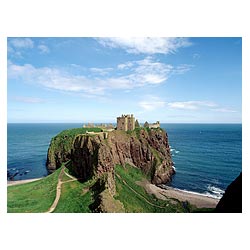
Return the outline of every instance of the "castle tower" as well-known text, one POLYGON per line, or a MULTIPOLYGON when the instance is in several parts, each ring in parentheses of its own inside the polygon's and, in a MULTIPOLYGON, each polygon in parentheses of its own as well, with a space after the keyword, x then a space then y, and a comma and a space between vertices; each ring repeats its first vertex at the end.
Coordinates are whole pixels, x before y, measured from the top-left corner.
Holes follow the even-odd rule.
POLYGON ((130 130, 134 130, 135 128, 135 119, 132 114, 130 115, 122 115, 121 117, 117 117, 117 130, 123 130, 125 131, 130 130))
POLYGON ((127 129, 130 130, 134 130, 135 128, 135 117, 134 119, 133 114, 130 115, 132 116, 128 116, 127 120, 128 118, 128 125, 127 129))

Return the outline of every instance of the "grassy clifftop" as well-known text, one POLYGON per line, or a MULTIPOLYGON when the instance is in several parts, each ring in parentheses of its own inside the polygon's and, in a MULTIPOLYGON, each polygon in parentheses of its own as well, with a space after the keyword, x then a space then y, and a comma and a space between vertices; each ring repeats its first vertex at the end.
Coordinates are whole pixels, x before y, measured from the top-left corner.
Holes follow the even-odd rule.
POLYGON ((127 163, 133 166, 139 167, 143 172, 151 176, 151 181, 155 184, 165 183, 171 180, 171 177, 174 173, 173 165, 168 142, 168 138, 165 131, 160 128, 155 129, 143 128, 137 128, 132 131, 119 131, 115 130, 111 132, 101 133, 101 129, 97 128, 90 129, 86 128, 77 129, 67 130, 62 132, 52 139, 47 156, 47 168, 52 172, 60 167, 62 163, 71 160, 75 174, 79 177, 87 179, 93 176, 93 174, 98 174, 112 171, 115 165, 119 164, 123 166, 127 163), (86 131, 95 133, 86 135, 86 131))
POLYGON ((76 136, 82 134, 86 134, 87 130, 89 132, 100 132, 103 130, 99 128, 76 128, 74 129, 65 130, 60 133, 54 137, 52 139, 48 150, 46 166, 47 166, 48 170, 53 171, 57 169, 61 166, 62 162, 66 162, 66 161, 70 160, 70 153, 72 146, 74 140, 76 136))
MULTIPOLYGON (((61 195, 57 206, 54 212, 57 213, 74 213, 97 212, 104 207, 106 210, 101 212, 187 212, 180 202, 171 199, 163 200, 157 199, 153 194, 148 194, 140 183, 146 180, 147 177, 138 169, 127 165, 123 167, 118 164, 115 168, 115 178, 116 192, 114 197, 111 196, 107 184, 107 174, 99 178, 93 178, 85 182, 82 182, 78 180, 69 180, 65 173, 62 178, 64 182, 61 189, 61 195), (99 205, 99 200, 101 197, 103 204, 99 205)), ((57 182, 61 169, 59 169, 52 174, 40 180, 34 182, 8 187, 8 212, 44 212, 48 211, 55 198, 57 182)))

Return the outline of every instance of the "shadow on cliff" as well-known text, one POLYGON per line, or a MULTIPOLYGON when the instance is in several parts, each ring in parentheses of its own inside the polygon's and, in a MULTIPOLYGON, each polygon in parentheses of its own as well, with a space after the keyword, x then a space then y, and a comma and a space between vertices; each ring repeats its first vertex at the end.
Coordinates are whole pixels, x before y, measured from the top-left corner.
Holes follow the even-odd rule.
POLYGON ((68 173, 72 176, 78 179, 76 180, 79 181, 81 183, 83 183, 87 181, 89 179, 79 177, 79 175, 75 172, 73 166, 72 168, 72 163, 70 162, 66 165, 64 166, 68 169, 68 173))
POLYGON ((98 209, 101 202, 100 194, 104 189, 105 191, 105 183, 100 179, 98 179, 96 183, 91 187, 91 190, 93 194, 94 201, 93 203, 89 205, 89 209, 93 212, 100 212, 99 209, 98 209))

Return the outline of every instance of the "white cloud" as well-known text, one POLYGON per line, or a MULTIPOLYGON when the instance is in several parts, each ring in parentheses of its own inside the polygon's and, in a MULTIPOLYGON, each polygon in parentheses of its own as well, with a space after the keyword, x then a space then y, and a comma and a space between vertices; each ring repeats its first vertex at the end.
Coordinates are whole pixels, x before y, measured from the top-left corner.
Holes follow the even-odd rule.
POLYGON ((9 38, 8 41, 8 53, 11 54, 12 54, 17 57, 22 57, 23 52, 28 49, 38 49, 38 51, 42 54, 46 54, 50 52, 49 48, 45 44, 41 44, 37 46, 36 47, 34 41, 30 38, 9 38))
POLYGON ((23 54, 24 51, 28 49, 32 49, 34 47, 34 43, 32 39, 28 38, 9 38, 8 41, 8 55, 12 56, 16 58, 22 58, 23 54))
POLYGON ((49 48, 47 48, 49 47, 43 44, 39 44, 41 45, 37 45, 39 46, 37 47, 39 50, 41 54, 46 54, 50 52, 49 48))
POLYGON ((164 54, 168 54, 177 52, 179 48, 190 46, 191 42, 186 38, 175 38, 153 37, 126 37, 128 38, 122 37, 116 37, 112 38, 97 38, 97 41, 102 45, 106 47, 115 48, 120 48, 125 50, 129 53, 138 54, 142 53, 145 54, 154 54, 159 53, 164 54))
POLYGON ((8 54, 13 53, 14 53, 14 49, 8 44, 7 49, 8 54))
POLYGON ((135 68, 135 72, 138 79, 140 81, 143 83, 158 84, 163 82, 168 79, 168 77, 172 71, 173 70, 173 66, 166 64, 158 62, 153 61, 152 58, 148 57, 143 60, 139 61, 137 61, 138 67, 135 68))
POLYGON ((192 68, 195 66, 186 64, 182 64, 173 69, 173 73, 176 74, 183 74, 187 72, 192 68))
POLYGON ((103 94, 103 89, 99 86, 95 86, 89 79, 84 76, 72 75, 62 70, 55 68, 50 68, 46 67, 40 68, 36 68, 30 64, 26 64, 22 66, 16 65, 9 62, 8 69, 8 78, 17 78, 22 80, 25 82, 32 84, 37 84, 50 89, 62 91, 78 92, 82 92, 92 94, 103 94))
POLYGON ((156 109, 163 108, 166 104, 166 102, 162 100, 158 97, 157 96, 153 96, 149 95, 151 96, 147 96, 144 98, 145 99, 141 101, 137 104, 142 108, 143 108, 144 111, 152 111, 156 109))
POLYGON ((228 108, 222 107, 215 103, 210 101, 193 101, 173 102, 167 102, 164 100, 158 97, 158 96, 149 95, 144 97, 144 99, 139 102, 138 105, 142 108, 144 112, 141 113, 143 113, 146 111, 153 111, 162 108, 168 108, 180 110, 198 111, 202 110, 203 113, 206 109, 207 112, 211 111, 213 112, 230 113, 236 113, 237 111, 228 108))
POLYGON ((121 64, 117 65, 118 70, 122 71, 123 69, 127 73, 126 77, 132 84, 136 86, 155 85, 160 84, 166 81, 171 75, 176 74, 182 74, 190 70, 190 69, 194 66, 185 64, 175 67, 169 64, 162 63, 158 61, 153 60, 153 58, 149 56, 145 58, 146 59, 135 61, 131 61, 121 64))
POLYGON ((181 102, 172 102, 166 103, 166 106, 172 109, 187 110, 193 111, 204 110, 202 111, 206 110, 207 112, 212 111, 212 112, 231 113, 235 113, 238 111, 225 107, 221 106, 214 102, 210 101, 185 101, 181 102))
POLYGON ((172 102, 168 103, 168 106, 171 108, 177 109, 181 109, 194 110, 206 107, 216 107, 217 105, 215 103, 207 101, 185 101, 183 102, 172 102))
POLYGON ((216 109, 211 109, 211 111, 213 111, 225 113, 235 113, 238 111, 226 108, 214 108, 216 109))
POLYGON ((104 88, 102 89, 110 90, 114 90, 121 89, 125 90, 132 89, 135 87, 131 81, 126 77, 113 77, 105 79, 100 79, 100 85, 104 88))
POLYGON ((30 64, 21 65, 17 65, 9 61, 8 66, 8 78, 18 78, 28 83, 38 84, 44 87, 51 89, 63 91, 78 92, 94 95, 103 95, 107 93, 111 90, 130 90, 136 88, 146 86, 163 84, 168 79, 170 75, 178 73, 180 69, 176 67, 153 60, 151 57, 146 57, 145 59, 136 61, 126 62, 121 67, 122 63, 113 68, 86 68, 82 71, 78 71, 76 75, 75 65, 70 65, 66 68, 53 68, 45 67, 37 68, 30 64))
POLYGON ((103 76, 108 74, 114 69, 112 68, 90 68, 90 71, 93 73, 95 73, 103 76))
POLYGON ((17 97, 13 97, 12 99, 19 102, 28 103, 33 103, 31 104, 39 103, 43 103, 44 101, 44 99, 33 97, 15 96, 17 97))
POLYGON ((132 67, 134 64, 133 62, 125 62, 127 63, 120 64, 116 67, 120 70, 122 70, 127 69, 132 67))
POLYGON ((193 54, 193 59, 198 59, 196 60, 200 59, 201 55, 200 57, 200 54, 196 53, 193 54))
POLYGON ((11 45, 15 48, 24 49, 33 48, 34 46, 34 41, 33 43, 32 39, 28 38, 10 38, 9 41, 11 45))

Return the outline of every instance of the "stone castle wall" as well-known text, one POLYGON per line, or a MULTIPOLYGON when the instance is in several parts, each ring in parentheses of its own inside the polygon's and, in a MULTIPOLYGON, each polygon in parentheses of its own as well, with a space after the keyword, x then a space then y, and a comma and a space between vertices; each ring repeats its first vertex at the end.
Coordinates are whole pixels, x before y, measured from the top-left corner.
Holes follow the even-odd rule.
POLYGON ((157 123, 149 124, 149 128, 160 128, 160 122, 159 121, 155 122, 157 123))
POLYGON ((117 117, 117 130, 125 130, 123 131, 134 130, 135 128, 135 117, 134 119, 133 115, 122 115, 121 117, 117 117))

